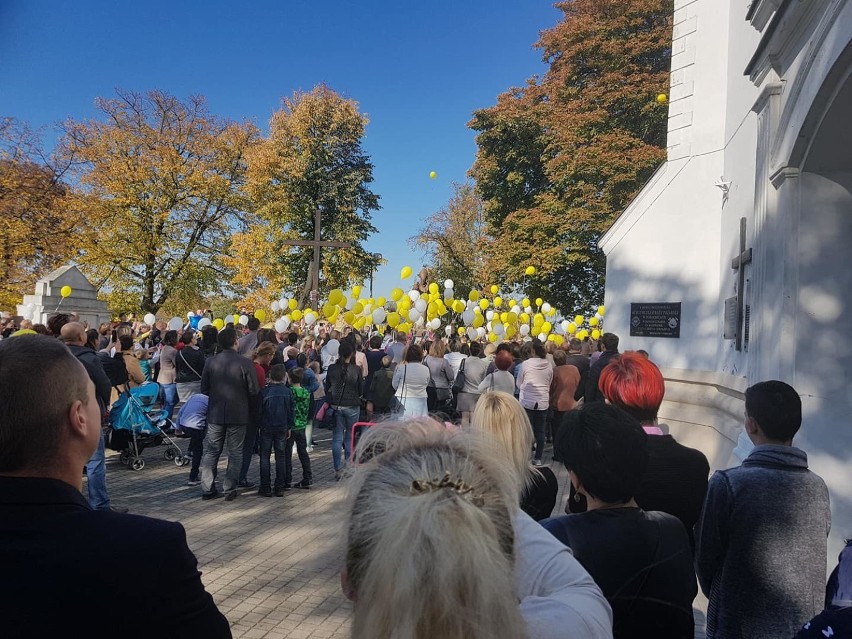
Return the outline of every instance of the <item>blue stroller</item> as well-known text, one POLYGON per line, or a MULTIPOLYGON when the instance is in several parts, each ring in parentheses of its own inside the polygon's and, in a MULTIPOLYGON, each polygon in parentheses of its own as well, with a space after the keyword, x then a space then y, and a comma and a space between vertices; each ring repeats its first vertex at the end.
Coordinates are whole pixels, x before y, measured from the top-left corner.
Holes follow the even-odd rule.
POLYGON ((169 436, 166 431, 171 431, 171 423, 163 415, 159 399, 161 386, 153 381, 123 392, 110 409, 111 428, 106 441, 107 447, 120 452, 119 461, 137 471, 144 469, 145 462, 140 455, 145 448, 157 446, 165 443, 164 457, 180 467, 189 462, 178 445, 169 436))

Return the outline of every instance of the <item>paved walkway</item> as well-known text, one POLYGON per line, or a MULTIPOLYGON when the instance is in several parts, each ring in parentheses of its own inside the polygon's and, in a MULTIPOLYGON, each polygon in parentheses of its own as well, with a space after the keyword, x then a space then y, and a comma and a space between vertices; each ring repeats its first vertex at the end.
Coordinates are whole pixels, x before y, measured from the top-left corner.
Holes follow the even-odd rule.
MULTIPOLYGON (((344 515, 345 481, 335 482, 330 451, 330 430, 316 431, 317 445, 311 455, 315 483, 311 490, 290 490, 281 498, 257 498, 255 489, 246 489, 234 502, 200 500, 200 487, 187 487, 189 467, 179 468, 164 458, 165 445, 144 450, 145 468, 136 472, 120 464, 117 453, 107 456, 109 490, 114 503, 128 507, 134 513, 181 522, 187 531, 189 545, 198 558, 203 583, 231 624, 234 637, 258 638, 326 639, 349 636, 351 605, 341 592, 339 579, 344 547, 342 525, 344 515)), ((554 514, 561 514, 567 492, 567 473, 561 464, 550 464, 560 481, 560 494, 554 514)), ((696 638, 703 637, 703 606, 698 601, 696 638)), ((301 479, 299 463, 294 454, 294 481, 301 479)), ((256 457, 249 477, 257 481, 258 469, 256 457)), ((188 440, 177 439, 184 450, 188 440)), ((550 459, 549 449, 544 458, 550 459)))

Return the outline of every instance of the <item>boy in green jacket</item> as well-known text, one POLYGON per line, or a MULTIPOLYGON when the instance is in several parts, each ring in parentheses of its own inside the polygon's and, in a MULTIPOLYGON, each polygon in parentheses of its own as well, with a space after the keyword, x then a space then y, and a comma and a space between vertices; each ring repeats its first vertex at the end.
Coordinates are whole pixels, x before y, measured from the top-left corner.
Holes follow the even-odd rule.
POLYGON ((291 431, 291 436, 287 439, 285 457, 286 461, 285 480, 285 488, 290 488, 292 477, 292 450, 295 442, 299 459, 303 473, 302 480, 294 486, 300 489, 309 489, 312 484, 312 474, 309 455, 307 451, 306 429, 309 417, 312 400, 312 394, 301 385, 304 378, 304 368, 298 367, 288 371, 290 386, 294 402, 294 425, 291 431))

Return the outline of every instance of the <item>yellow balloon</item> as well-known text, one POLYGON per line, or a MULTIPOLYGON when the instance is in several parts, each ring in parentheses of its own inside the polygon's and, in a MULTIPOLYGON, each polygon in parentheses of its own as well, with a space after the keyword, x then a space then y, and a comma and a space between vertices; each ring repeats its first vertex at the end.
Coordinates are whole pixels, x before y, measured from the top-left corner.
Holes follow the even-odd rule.
POLYGON ((552 307, 551 308, 545 314, 550 317, 553 317, 555 314, 556 316, 556 309, 552 307))
POLYGON ((466 329, 463 327, 459 327, 457 330, 458 335, 463 335, 466 333, 466 329))
POLYGON ((490 289, 491 293, 496 295, 498 293, 499 289, 500 288, 496 285, 491 285, 490 289))
POLYGON ((222 330, 225 324, 224 325, 224 320, 221 318, 216 318, 212 321, 212 325, 218 330, 222 330))
POLYGON ((656 100, 658 104, 665 104, 668 100, 666 93, 662 93, 657 96, 656 100))
POLYGON ((484 298, 479 301, 479 306, 482 310, 486 310, 489 306, 490 305, 488 300, 484 298))
POLYGON ((355 320, 355 316, 356 317, 354 312, 350 310, 351 311, 346 311, 344 314, 344 321, 348 324, 353 324, 355 320))
POLYGON ((601 334, 600 330, 596 329, 594 329, 591 334, 591 335, 594 340, 598 340, 600 338, 601 334))
POLYGON ((574 323, 579 326, 583 324, 585 320, 583 316, 581 315, 576 315, 574 319, 574 323))
POLYGON ((364 310, 364 306, 361 302, 357 302, 352 308, 352 312, 356 315, 360 315, 364 310))
POLYGON ((529 314, 525 313, 527 312, 522 312, 520 315, 520 319, 521 323, 525 324, 529 322, 530 318, 529 314))
POLYGON ((411 303, 410 298, 404 297, 397 303, 397 310, 400 312, 404 312, 408 311, 411 307, 411 303))
POLYGON ((322 306, 322 314, 327 318, 335 313, 337 307, 333 303, 329 302, 322 306))
POLYGON ((529 298, 524 298, 522 301, 522 307, 525 308, 529 306, 530 306, 530 302, 529 298))
POLYGON ((536 268, 533 266, 527 266, 525 270, 525 274, 529 276, 534 275, 536 272, 536 268))
POLYGON ((478 328, 484 325, 485 323, 485 319, 481 314, 475 316, 472 325, 474 328, 478 328))
POLYGON ((575 323, 572 322, 568 324, 567 331, 568 333, 573 335, 577 330, 577 327, 575 323))
POLYGON ((329 322, 334 323, 336 322, 339 315, 339 309, 335 308, 334 312, 326 318, 329 322))
POLYGON ((293 321, 298 321, 302 318, 303 314, 302 313, 299 309, 294 309, 291 314, 291 317, 293 321))
POLYGON ((504 312, 500 314, 500 319, 501 323, 505 324, 507 323, 509 318, 509 314, 505 312, 504 312))
POLYGON ((511 298, 508 302, 508 307, 510 308, 514 307, 517 303, 516 300, 512 299, 511 298))
POLYGON ((412 327, 410 323, 406 322, 405 322, 398 325, 397 330, 403 333, 407 333, 410 332, 412 327))
POLYGON ((503 303, 503 301, 501 297, 498 296, 494 298, 493 303, 494 307, 497 308, 501 307, 503 303))
POLYGON ((391 292, 391 297, 392 301, 398 301, 403 297, 404 293, 404 291, 400 288, 394 288, 391 292))
POLYGON ((552 331, 552 326, 550 322, 545 321, 541 326, 541 331, 545 333, 545 334, 550 333, 551 329, 552 331))
POLYGON ((517 330, 514 326, 510 325, 505 328, 506 333, 505 333, 507 338, 511 338, 516 334, 517 330))
POLYGON ((517 322, 519 318, 517 313, 510 311, 507 315, 507 321, 509 324, 513 324, 517 322))
POLYGON ((337 305, 341 303, 345 298, 343 291, 339 289, 333 289, 329 294, 328 302, 333 305, 337 305))
POLYGON ((602 306, 599 306, 597 311, 599 315, 604 316, 606 311, 605 306, 601 305, 602 306))
POLYGON ((352 297, 355 298, 359 298, 362 290, 361 286, 356 285, 352 287, 352 297))
POLYGON ((599 321, 597 317, 591 317, 588 322, 590 326, 594 327, 598 325, 599 321))
POLYGON ((434 180, 437 176, 437 173, 434 171, 430 171, 429 176, 430 178, 434 180))
POLYGON ((410 278, 413 272, 411 267, 409 266, 404 266, 401 270, 400 275, 401 279, 405 279, 410 278))
POLYGON ((473 302, 475 302, 480 299, 480 295, 479 291, 475 290, 471 290, 469 294, 469 300, 473 302))
POLYGON ((556 335, 554 334, 548 334, 547 337, 547 341, 552 342, 556 341, 555 340, 556 335))
POLYGON ((355 321, 353 325, 354 329, 361 330, 364 326, 366 322, 367 317, 360 317, 355 320, 355 321))
POLYGON ((455 313, 460 313, 464 312, 466 306, 464 302, 461 300, 456 300, 453 305, 453 309, 455 313))
POLYGON ((536 306, 541 307, 543 303, 543 299, 539 297, 535 300, 536 306))
POLYGON ((488 338, 489 342, 493 343, 497 342, 498 338, 498 336, 494 333, 492 332, 488 334, 488 338))
POLYGON ((400 314, 396 312, 392 312, 387 315, 386 320, 387 324, 393 328, 396 328, 399 324, 401 320, 400 314))
POLYGON ((544 322, 544 317, 542 314, 538 313, 534 315, 533 321, 533 325, 536 326, 540 326, 545 323, 544 322))
POLYGON ((377 307, 384 307, 387 302, 386 298, 384 297, 380 297, 376 299, 375 303, 377 307))
POLYGON ((431 294, 436 294, 439 292, 439 288, 437 284, 433 282, 434 283, 430 283, 428 289, 431 294))
POLYGON ((297 300, 293 299, 289 299, 288 302, 288 306, 290 310, 296 310, 298 306, 298 304, 297 300))
POLYGON ((70 286, 66 285, 62 287, 61 286, 60 293, 62 298, 66 298, 70 296, 72 293, 72 289, 70 286))

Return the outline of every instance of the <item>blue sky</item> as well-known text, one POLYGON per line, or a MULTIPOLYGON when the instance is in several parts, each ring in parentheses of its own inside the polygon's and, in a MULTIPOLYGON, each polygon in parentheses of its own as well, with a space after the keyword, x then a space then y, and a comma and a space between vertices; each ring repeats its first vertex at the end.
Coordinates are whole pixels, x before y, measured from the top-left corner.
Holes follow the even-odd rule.
POLYGON ((382 209, 373 216, 378 232, 366 246, 390 260, 376 275, 377 296, 400 284, 399 271, 406 264, 418 271, 422 260, 405 242, 420 226, 423 218, 442 207, 451 195, 451 181, 464 181, 475 156, 474 133, 465 127, 474 109, 493 105, 499 93, 545 70, 538 50, 532 49, 540 31, 554 25, 561 15, 550 0, 435 0, 431 2, 264 0, 240 3, 209 0, 115 2, 79 0, 0 0, 0 116, 14 116, 39 128, 69 117, 80 118, 95 116, 94 98, 112 95, 115 88, 140 91, 158 88, 182 97, 205 94, 213 112, 233 119, 250 119, 264 129, 282 97, 323 83, 357 101, 370 120, 364 146, 375 164, 373 189, 381 198, 382 209))

